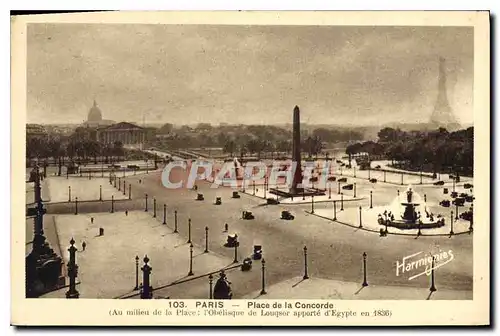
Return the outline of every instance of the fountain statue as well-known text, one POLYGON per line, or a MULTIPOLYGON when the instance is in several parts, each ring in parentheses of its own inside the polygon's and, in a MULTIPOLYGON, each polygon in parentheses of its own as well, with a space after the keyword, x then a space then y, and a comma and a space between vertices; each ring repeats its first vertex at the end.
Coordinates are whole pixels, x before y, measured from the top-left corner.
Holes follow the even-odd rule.
POLYGON ((413 196, 413 192, 411 188, 410 187, 406 193, 407 195, 407 202, 405 203, 401 203, 405 208, 403 213, 401 217, 406 222, 412 223, 415 224, 420 217, 420 214, 416 212, 416 207, 420 205, 417 203, 412 202, 413 196))
POLYGON ((418 228, 422 229, 440 227, 444 225, 444 219, 440 215, 436 216, 428 209, 426 204, 417 193, 414 192, 410 185, 406 192, 406 199, 399 196, 394 200, 390 206, 389 211, 387 209, 382 213, 378 215, 378 223, 382 225, 395 227, 401 229, 414 229, 418 228))

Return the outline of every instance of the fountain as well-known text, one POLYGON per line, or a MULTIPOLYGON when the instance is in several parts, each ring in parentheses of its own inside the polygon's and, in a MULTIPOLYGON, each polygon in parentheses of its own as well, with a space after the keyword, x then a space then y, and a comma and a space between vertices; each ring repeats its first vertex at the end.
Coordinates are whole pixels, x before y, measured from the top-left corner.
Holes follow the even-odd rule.
POLYGON ((399 229, 424 229, 440 227, 445 225, 444 220, 440 215, 436 216, 432 213, 430 211, 419 195, 412 190, 410 185, 406 191, 406 198, 402 200, 400 195, 391 203, 389 211, 385 210, 383 213, 378 215, 378 223, 381 225, 395 227, 399 229))

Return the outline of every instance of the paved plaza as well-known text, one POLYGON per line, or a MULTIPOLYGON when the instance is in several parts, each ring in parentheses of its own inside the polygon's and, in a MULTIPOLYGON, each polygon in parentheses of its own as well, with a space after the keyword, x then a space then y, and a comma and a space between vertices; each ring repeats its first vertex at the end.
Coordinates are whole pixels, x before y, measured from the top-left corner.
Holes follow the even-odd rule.
MULTIPOLYGON (((381 182, 373 183, 360 177, 348 177, 348 183, 356 183, 357 194, 355 199, 352 190, 345 190, 344 210, 337 213, 337 222, 331 220, 333 214, 332 201, 340 202, 337 188, 331 190, 331 200, 327 192, 324 201, 315 197, 313 215, 311 202, 287 202, 283 199, 279 205, 267 205, 263 198, 261 186, 257 195, 240 192, 240 198, 232 198, 233 189, 229 187, 212 188, 212 184, 206 181, 197 181, 198 191, 186 189, 166 189, 161 182, 161 170, 145 174, 124 176, 126 185, 132 185, 132 200, 123 199, 115 204, 114 213, 110 212, 110 202, 83 202, 79 207, 79 215, 74 215, 74 203, 67 203, 67 184, 70 180, 90 200, 97 200, 100 183, 107 194, 129 198, 108 182, 109 178, 95 178, 61 177, 47 178, 42 193, 59 194, 63 203, 47 204, 48 215, 54 216, 55 234, 49 238, 51 245, 58 244, 66 261, 69 240, 73 237, 76 241, 79 270, 78 287, 82 298, 140 298, 135 289, 135 255, 140 257, 139 268, 143 265, 143 257, 147 254, 150 259, 152 284, 155 297, 186 298, 207 298, 209 290, 208 274, 213 273, 216 281, 220 269, 228 267, 227 273, 235 298, 248 298, 261 291, 261 261, 254 261, 250 272, 242 272, 238 265, 253 252, 253 245, 262 245, 266 266, 267 298, 309 298, 336 297, 344 299, 428 299, 429 275, 411 279, 396 272, 397 263, 407 256, 417 253, 428 254, 434 251, 453 251, 454 259, 436 271, 438 291, 430 299, 456 299, 472 297, 472 235, 437 236, 393 235, 381 238, 377 233, 357 228, 359 205, 364 209, 364 227, 377 230, 376 212, 396 200, 398 191, 402 194, 409 186, 381 182), (369 287, 356 294, 362 280, 362 255, 367 253, 369 287), (238 262, 233 264, 235 249, 224 247, 228 234, 237 234, 239 238, 238 262), (189 269, 188 222, 191 218, 191 235, 194 246, 193 276, 187 277, 189 269), (311 278, 290 289, 290 284, 304 275, 304 246, 307 246, 308 273, 311 278), (280 219, 281 212, 287 210, 296 217, 290 221, 280 219), (205 253, 205 226, 209 229, 209 253, 205 253), (256 219, 242 220, 242 211, 251 211, 256 219), (167 211, 166 226, 162 224, 164 203, 167 211), (178 233, 173 233, 176 210, 178 233), (204 195, 204 201, 196 201, 198 192, 204 195), (221 197, 222 205, 215 205, 216 197, 221 197), (98 236, 100 226, 104 229, 104 236, 98 236), (80 246, 84 240, 87 244, 85 252, 80 246), (156 219, 152 207, 156 200, 156 219), (369 209, 371 191, 373 209, 369 209), (324 293, 319 293, 312 288, 321 288, 324 293), (223 231, 226 223, 229 231, 223 231)), ((440 207, 439 202, 450 197, 443 194, 443 187, 452 188, 447 181, 445 186, 426 184, 411 186, 421 196, 426 195, 428 205, 434 213, 441 213, 448 218, 451 208, 440 207)), ((177 181, 188 178, 186 172, 177 167, 172 172, 171 179, 177 181)), ((49 297, 64 297, 64 289, 45 295, 49 297)), ((461 220, 456 223, 456 231, 464 229, 466 225, 461 220)), ((463 182, 455 186, 458 193, 463 191, 463 182)), ((447 224, 443 231, 450 232, 447 224)))

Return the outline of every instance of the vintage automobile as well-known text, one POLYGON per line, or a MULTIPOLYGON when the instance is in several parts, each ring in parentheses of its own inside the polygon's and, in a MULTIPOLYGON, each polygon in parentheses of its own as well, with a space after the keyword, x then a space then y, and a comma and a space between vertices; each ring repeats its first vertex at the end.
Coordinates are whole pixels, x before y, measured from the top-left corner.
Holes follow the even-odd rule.
POLYGON ((378 165, 374 168, 379 169, 381 169, 381 167, 382 166, 378 165))
POLYGON ((343 162, 340 160, 336 160, 337 165, 338 164, 342 164, 343 162))
POLYGON ((242 214, 242 219, 247 220, 251 220, 255 218, 253 214, 251 213, 253 212, 247 211, 243 211, 242 214))
POLYGON ((456 192, 451 192, 450 196, 453 198, 454 198, 458 197, 458 193, 455 191, 456 192))
POLYGON ((443 194, 448 194, 449 193, 449 189, 447 188, 443 188, 443 194))
POLYGON ((288 211, 282 211, 281 214, 281 219, 286 220, 294 220, 295 217, 288 211))
POLYGON ((469 211, 466 211, 460 214, 460 218, 465 220, 470 221, 473 219, 473 211, 471 210, 467 210, 469 211))
POLYGON ((216 205, 221 205, 222 204, 221 197, 216 197, 215 204, 216 205))
POLYGON ((314 176, 310 178, 309 181, 312 182, 317 182, 318 181, 318 177, 314 176))
POLYGON ((339 177, 338 182, 345 183, 347 182, 347 178, 343 177, 344 178, 340 178, 339 177))
POLYGON ((252 267, 252 259, 248 257, 244 259, 242 264, 241 267, 241 271, 250 271, 252 267))
POLYGON ((266 201, 267 204, 270 205, 275 205, 279 204, 279 201, 275 198, 267 198, 266 201))
POLYGON ((454 199, 452 203, 455 205, 459 206, 463 206, 465 202, 465 199, 460 197, 458 197, 454 199))
POLYGON ((241 197, 237 191, 233 191, 232 196, 232 198, 240 198, 241 197))
POLYGON ((341 187, 343 188, 341 189, 346 190, 353 190, 354 186, 353 184, 349 184, 341 187))
POLYGON ((468 194, 464 193, 460 193, 459 196, 460 197, 464 198, 468 196, 468 194))
POLYGON ((196 200, 199 201, 203 201, 204 199, 204 198, 203 194, 198 193, 197 196, 196 200))
POLYGON ((465 189, 472 189, 473 187, 473 185, 469 183, 465 183, 464 186, 465 189))
POLYGON ((377 179, 373 178, 372 177, 369 181, 372 183, 377 183, 377 179))
POLYGON ((443 184, 446 182, 442 181, 439 181, 432 183, 437 186, 445 185, 443 184))
POLYGON ((329 178, 328 176, 328 181, 332 182, 335 181, 336 181, 336 177, 332 176, 330 176, 329 178))
POLYGON ((131 164, 133 165, 127 165, 127 168, 130 169, 134 170, 138 170, 141 168, 137 165, 131 164))
POLYGON ((226 247, 232 248, 236 246, 239 246, 238 235, 236 234, 230 234, 227 236, 227 240, 225 244, 223 245, 226 247))
POLYGON ((472 195, 468 195, 465 197, 465 201, 468 202, 473 202, 474 198, 472 195))
POLYGON ((448 200, 442 200, 439 204, 444 207, 450 207, 450 201, 448 200))
POLYGON ((262 259, 262 246, 260 245, 254 245, 253 250, 252 258, 255 260, 259 260, 262 259))

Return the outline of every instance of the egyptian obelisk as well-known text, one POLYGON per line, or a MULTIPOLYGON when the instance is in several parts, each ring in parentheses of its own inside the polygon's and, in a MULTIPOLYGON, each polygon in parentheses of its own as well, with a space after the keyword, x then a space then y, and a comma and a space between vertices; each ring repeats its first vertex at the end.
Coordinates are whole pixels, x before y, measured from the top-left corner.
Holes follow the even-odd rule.
POLYGON ((295 170, 291 187, 290 192, 292 194, 296 194, 301 193, 303 189, 297 186, 302 183, 301 156, 300 128, 300 110, 298 106, 295 106, 293 113, 293 132, 292 155, 292 162, 295 166, 295 170))

